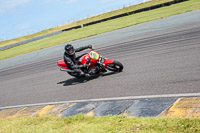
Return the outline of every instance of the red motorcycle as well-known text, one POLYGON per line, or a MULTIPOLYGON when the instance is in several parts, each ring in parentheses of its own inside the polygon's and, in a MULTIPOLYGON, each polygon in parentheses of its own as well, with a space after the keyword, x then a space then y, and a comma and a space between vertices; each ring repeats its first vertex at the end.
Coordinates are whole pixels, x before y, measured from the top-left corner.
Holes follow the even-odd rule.
MULTIPOLYGON (((123 65, 119 62, 115 60, 111 59, 105 58, 97 53, 95 50, 90 50, 89 52, 85 54, 81 57, 80 57, 78 61, 79 61, 79 65, 78 65, 86 75, 92 75, 88 72, 94 71, 92 72, 95 72, 95 75, 103 73, 108 71, 105 69, 107 69, 114 72, 121 72, 123 69, 123 65), (88 67, 84 67, 84 64, 88 64, 88 67), (89 60, 89 65, 88 63, 89 60)), ((79 78, 80 78, 79 73, 73 70, 69 69, 67 65, 65 64, 64 60, 61 60, 56 63, 60 68, 61 71, 65 71, 72 76, 79 78)))

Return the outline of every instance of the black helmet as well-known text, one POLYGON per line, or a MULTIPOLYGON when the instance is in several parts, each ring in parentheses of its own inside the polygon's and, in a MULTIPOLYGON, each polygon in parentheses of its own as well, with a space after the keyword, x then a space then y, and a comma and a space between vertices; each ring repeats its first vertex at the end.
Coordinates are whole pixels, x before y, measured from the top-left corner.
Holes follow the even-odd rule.
POLYGON ((65 47, 65 52, 69 55, 74 55, 75 51, 73 46, 71 44, 67 44, 65 47))

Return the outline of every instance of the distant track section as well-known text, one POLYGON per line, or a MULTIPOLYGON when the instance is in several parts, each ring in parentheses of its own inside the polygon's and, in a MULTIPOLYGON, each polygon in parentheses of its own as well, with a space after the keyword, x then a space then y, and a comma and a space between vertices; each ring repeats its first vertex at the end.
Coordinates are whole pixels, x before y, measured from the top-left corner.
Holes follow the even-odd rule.
POLYGON ((65 29, 44 35, 43 35, 36 37, 30 39, 15 43, 1 47, 0 46, 0 50, 3 50, 11 48, 17 46, 31 42, 41 39, 52 36, 62 33, 62 32, 71 30, 81 28, 87 26, 88 26, 99 23, 114 19, 130 15, 143 12, 146 11, 147 11, 163 7, 173 5, 171 4, 181 3, 179 2, 189 1, 187 0, 174 0, 172 1, 163 3, 155 5, 148 7, 143 8, 128 12, 113 16, 99 20, 95 21, 80 25, 65 29))
POLYGON ((48 37, 62 33, 62 31, 57 31, 55 32, 43 35, 29 39, 19 42, 8 45, 1 47, 0 46, 0 50, 3 50, 11 48, 17 46, 31 42, 42 39, 48 37))
POLYGON ((174 0, 172 1, 163 3, 155 5, 148 7, 143 8, 128 12, 113 16, 99 20, 91 22, 77 26, 62 30, 63 31, 68 31, 74 29, 76 29, 91 25, 103 22, 114 19, 130 15, 143 12, 146 11, 147 11, 163 7, 173 5, 171 4, 181 3, 179 2, 189 1, 187 0, 174 0))

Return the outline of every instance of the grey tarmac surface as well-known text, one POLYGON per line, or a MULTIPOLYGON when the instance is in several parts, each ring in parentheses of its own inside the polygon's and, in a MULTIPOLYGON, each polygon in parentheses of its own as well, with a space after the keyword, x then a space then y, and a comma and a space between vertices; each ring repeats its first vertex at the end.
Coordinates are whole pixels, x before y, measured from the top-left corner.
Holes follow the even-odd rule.
MULTIPOLYGON (((92 78, 76 79, 59 70, 55 63, 60 59, 62 59, 63 50, 55 46, 55 51, 39 58, 39 51, 36 58, 30 58, 35 60, 31 63, 17 65, 13 66, 5 68, 6 65, 0 70, 0 107, 27 104, 64 101, 87 99, 91 99, 115 97, 135 96, 167 94, 194 93, 200 93, 200 18, 200 10, 177 16, 179 19, 174 16, 167 18, 123 29, 76 41, 73 42, 75 46, 86 44, 100 40, 105 40, 98 43, 94 46, 99 53, 106 57, 115 59, 124 64, 124 72, 115 74, 111 73, 105 74, 97 78, 92 78), (139 30, 134 31, 134 27, 139 30), (194 14, 194 19, 191 19, 193 15, 194 14), (171 25, 166 22, 170 21, 171 25), (157 28, 153 28, 153 24, 157 28), (188 15, 189 19, 186 16, 188 15)), ((10 59, 1 61, 0 63, 6 64, 12 60, 15 58, 10 59)), ((19 58, 25 62, 27 55, 19 58)), ((61 47, 65 44, 58 46, 61 47)))

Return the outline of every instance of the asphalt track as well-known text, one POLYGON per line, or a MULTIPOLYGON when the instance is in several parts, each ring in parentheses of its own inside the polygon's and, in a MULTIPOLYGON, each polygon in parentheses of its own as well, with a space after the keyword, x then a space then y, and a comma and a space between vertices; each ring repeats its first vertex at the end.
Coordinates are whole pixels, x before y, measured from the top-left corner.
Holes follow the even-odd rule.
POLYGON ((163 29, 133 36, 119 40, 114 40, 111 42, 103 44, 100 46, 96 46, 96 50, 105 57, 113 58, 124 64, 124 72, 115 74, 108 73, 96 78, 92 78, 76 79, 59 70, 55 63, 62 57, 63 54, 52 57, 45 58, 45 59, 26 64, 23 64, 12 67, 5 68, 0 70, 0 107, 18 105, 39 103, 52 102, 76 100, 92 99, 105 98, 148 95, 171 94, 196 93, 200 93, 200 21, 186 24, 167 29, 163 29))

